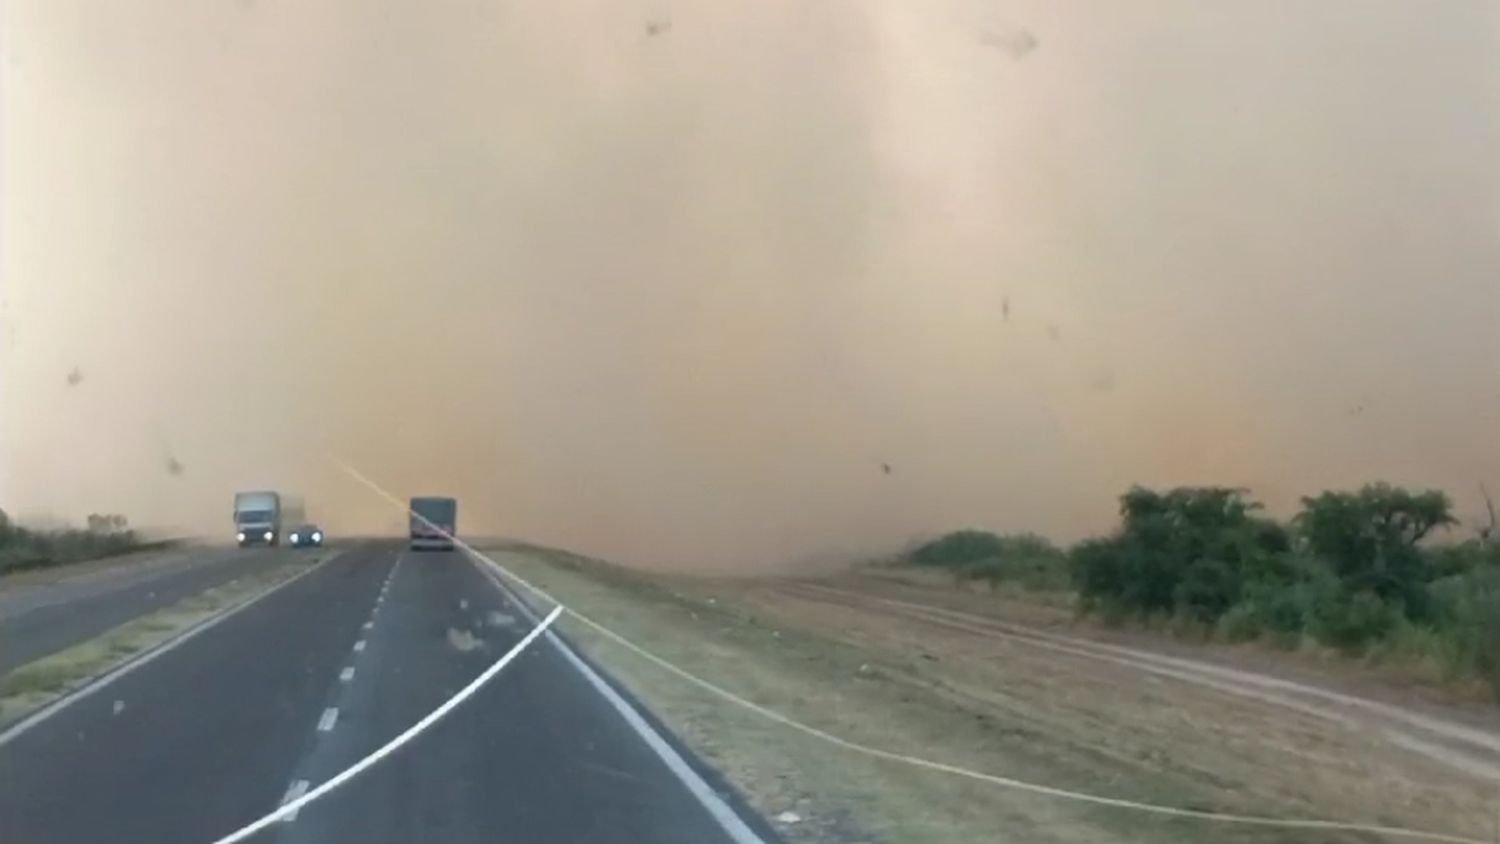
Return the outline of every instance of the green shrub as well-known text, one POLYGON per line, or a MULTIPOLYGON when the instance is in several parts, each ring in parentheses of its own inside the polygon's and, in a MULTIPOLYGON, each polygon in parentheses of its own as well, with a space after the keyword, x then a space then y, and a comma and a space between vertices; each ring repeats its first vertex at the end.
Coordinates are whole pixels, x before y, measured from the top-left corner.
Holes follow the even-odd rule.
POLYGON ((1423 550, 1430 579, 1436 580, 1462 574, 1478 568, 1486 567, 1500 569, 1500 542, 1486 541, 1471 539, 1463 542, 1441 545, 1423 550))
POLYGON ((1428 589, 1433 608, 1433 627, 1439 634, 1453 642, 1453 646, 1473 671, 1489 683, 1500 697, 1500 567, 1485 565, 1433 582, 1428 589))
POLYGON ((1398 603, 1411 618, 1426 620, 1429 610, 1423 585, 1433 579, 1428 557, 1417 545, 1436 528, 1456 523, 1448 497, 1440 491, 1430 490, 1417 493, 1382 483, 1366 485, 1356 492, 1327 492, 1303 499, 1303 511, 1294 519, 1311 552, 1329 563, 1350 593, 1370 592, 1387 602, 1398 603))
POLYGON ((962 576, 991 583, 1016 582, 1029 589, 1042 590, 1066 589, 1069 582, 1065 553, 1044 538, 1029 534, 1007 535, 1003 536, 981 531, 966 530, 951 533, 915 548, 907 557, 917 564, 952 569, 962 576))
POLYGON ((1232 606, 1220 617, 1215 629, 1216 635, 1223 640, 1236 643, 1259 639, 1267 632, 1259 607, 1252 602, 1243 601, 1232 606))
POLYGON ((1389 635, 1403 619, 1400 611, 1372 591, 1351 593, 1341 590, 1330 596, 1324 595, 1316 597, 1310 620, 1310 631, 1320 642, 1350 653, 1360 652, 1376 641, 1389 635))
POLYGON ((1177 614, 1196 622, 1213 623, 1239 600, 1241 585, 1239 573, 1229 564, 1219 560, 1199 559, 1186 566, 1173 592, 1173 605, 1177 614))
POLYGON ((1284 527, 1253 514, 1261 505, 1247 498, 1244 490, 1214 487, 1180 488, 1161 493, 1137 487, 1121 497, 1122 526, 1114 536, 1080 543, 1071 556, 1073 579, 1085 609, 1102 608, 1137 616, 1167 615, 1198 623, 1212 624, 1239 601, 1245 582, 1291 578, 1290 539, 1284 527))
POLYGON ((1454 635, 1453 630, 1445 630, 1401 620, 1384 641, 1376 645, 1371 656, 1384 660, 1390 660, 1423 666, 1431 669, 1434 675, 1432 679, 1451 681, 1473 673, 1476 667, 1470 637, 1454 635))
POLYGON ((41 568, 124 553, 141 546, 140 540, 134 532, 128 530, 104 533, 70 529, 50 531, 40 531, 19 526, 11 526, 0 548, 0 573, 28 569, 41 568))
POLYGON ((977 530, 959 530, 918 546, 908 556, 912 562, 924 565, 960 568, 1000 557, 1003 545, 1001 538, 995 534, 977 530))
POLYGON ((1435 546, 1427 542, 1436 530, 1454 523, 1447 495, 1435 490, 1414 492, 1386 484, 1372 484, 1353 492, 1329 492, 1303 499, 1303 508, 1289 527, 1259 514, 1260 506, 1244 490, 1220 487, 1182 487, 1161 492, 1135 487, 1120 497, 1121 526, 1110 535, 1082 541, 1065 554, 1039 536, 1004 536, 977 530, 958 531, 919 546, 907 555, 914 564, 946 568, 963 577, 1051 590, 1074 586, 1082 611, 1098 613, 1107 620, 1169 620, 1177 629, 1212 630, 1228 641, 1266 640, 1289 647, 1308 637, 1347 652, 1414 661, 1437 668, 1443 678, 1482 675, 1500 696, 1500 543, 1480 539, 1435 546))

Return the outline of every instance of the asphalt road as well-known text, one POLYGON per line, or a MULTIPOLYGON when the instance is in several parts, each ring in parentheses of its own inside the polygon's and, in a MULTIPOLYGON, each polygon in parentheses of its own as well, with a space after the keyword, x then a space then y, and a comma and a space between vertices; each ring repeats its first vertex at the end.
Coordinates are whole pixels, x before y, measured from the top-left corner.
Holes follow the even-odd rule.
MULTIPOLYGON (((300 783, 316 786, 360 759, 439 706, 504 653, 531 628, 525 614, 459 553, 408 553, 389 542, 350 550, 0 745, 0 824, 5 840, 32 842, 150 841, 207 844, 277 808, 300 783)), ((543 637, 475 694, 402 748, 286 821, 253 836, 252 842, 631 842, 713 844, 735 840, 689 785, 695 778, 675 769, 555 644, 543 637)), ((736 807, 738 814, 770 841, 763 823, 736 807)))
POLYGON ((119 625, 250 572, 273 564, 284 555, 297 552, 286 549, 201 548, 167 553, 138 565, 125 564, 51 582, 8 589, 0 593, 0 674, 98 635, 119 625))

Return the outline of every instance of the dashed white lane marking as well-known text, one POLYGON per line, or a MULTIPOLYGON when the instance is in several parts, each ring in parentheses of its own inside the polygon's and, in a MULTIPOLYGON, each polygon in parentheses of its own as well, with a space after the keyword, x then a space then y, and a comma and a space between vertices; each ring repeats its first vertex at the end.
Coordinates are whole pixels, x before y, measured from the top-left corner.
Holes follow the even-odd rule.
MULTIPOLYGON (((294 801, 302 797, 306 792, 309 787, 310 783, 306 780, 299 779, 292 782, 285 794, 281 803, 285 805, 294 801)), ((284 822, 291 822, 295 820, 299 811, 295 808, 279 819, 284 822)))
POLYGON ((335 707, 328 707, 323 712, 317 727, 320 732, 327 732, 332 730, 336 723, 338 718, 338 709, 335 707))
POLYGON ((246 839, 284 817, 295 813, 303 806, 339 787, 396 750, 468 699, 549 629, 564 609, 560 604, 504 655, 452 697, 406 730, 351 766, 310 791, 253 822, 217 840, 212 844, 233 844, 246 839))
POLYGON ((354 644, 353 649, 354 652, 361 652, 365 649, 366 643, 364 640, 359 640, 354 644))
POLYGON ((345 683, 349 682, 353 679, 355 671, 354 666, 348 666, 343 668, 339 676, 340 681, 345 683))
POLYGON ((362 626, 362 630, 367 631, 371 630, 373 626, 373 621, 366 621, 362 626))

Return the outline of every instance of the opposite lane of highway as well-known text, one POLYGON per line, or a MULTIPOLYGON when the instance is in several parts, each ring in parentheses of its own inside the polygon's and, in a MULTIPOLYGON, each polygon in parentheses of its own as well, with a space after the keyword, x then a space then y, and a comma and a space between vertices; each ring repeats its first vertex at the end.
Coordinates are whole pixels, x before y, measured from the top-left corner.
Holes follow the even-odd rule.
POLYGON ((0 674, 102 634, 112 628, 252 572, 267 568, 294 551, 273 549, 197 548, 167 553, 142 565, 123 564, 75 577, 63 577, 54 582, 23 586, 0 591, 0 674))
MULTIPOLYGON (((203 844, 245 825, 310 785, 314 787, 384 743, 448 699, 523 636, 531 622, 459 554, 404 554, 397 546, 383 544, 347 553, 122 679, 101 694, 68 707, 0 750, 0 823, 19 840, 42 842, 141 840, 203 844)), ((299 814, 256 835, 252 841, 509 841, 728 842, 730 837, 702 804, 553 646, 538 642, 468 700, 401 749, 299 814)))

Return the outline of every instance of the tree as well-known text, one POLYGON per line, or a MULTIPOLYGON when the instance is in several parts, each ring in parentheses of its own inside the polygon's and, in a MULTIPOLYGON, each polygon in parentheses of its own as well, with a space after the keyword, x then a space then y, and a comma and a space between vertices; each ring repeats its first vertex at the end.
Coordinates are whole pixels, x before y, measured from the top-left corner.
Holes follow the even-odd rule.
POLYGON ((1303 511, 1294 519, 1311 551, 1330 564, 1348 592, 1369 591, 1385 600, 1404 600, 1408 611, 1418 617, 1426 610, 1424 585, 1433 573, 1417 545, 1435 529, 1456 523, 1448 496, 1439 490, 1415 492, 1383 483, 1366 485, 1356 492, 1327 492, 1303 499, 1303 511))
POLYGON ((1282 525, 1254 514, 1262 508, 1243 489, 1219 487, 1181 487, 1162 493, 1137 486, 1120 497, 1121 529, 1112 537, 1079 544, 1072 557, 1074 581, 1086 604, 1100 604, 1111 610, 1144 614, 1179 614, 1204 622, 1213 622, 1238 600, 1247 583, 1288 577, 1290 539, 1282 525))

